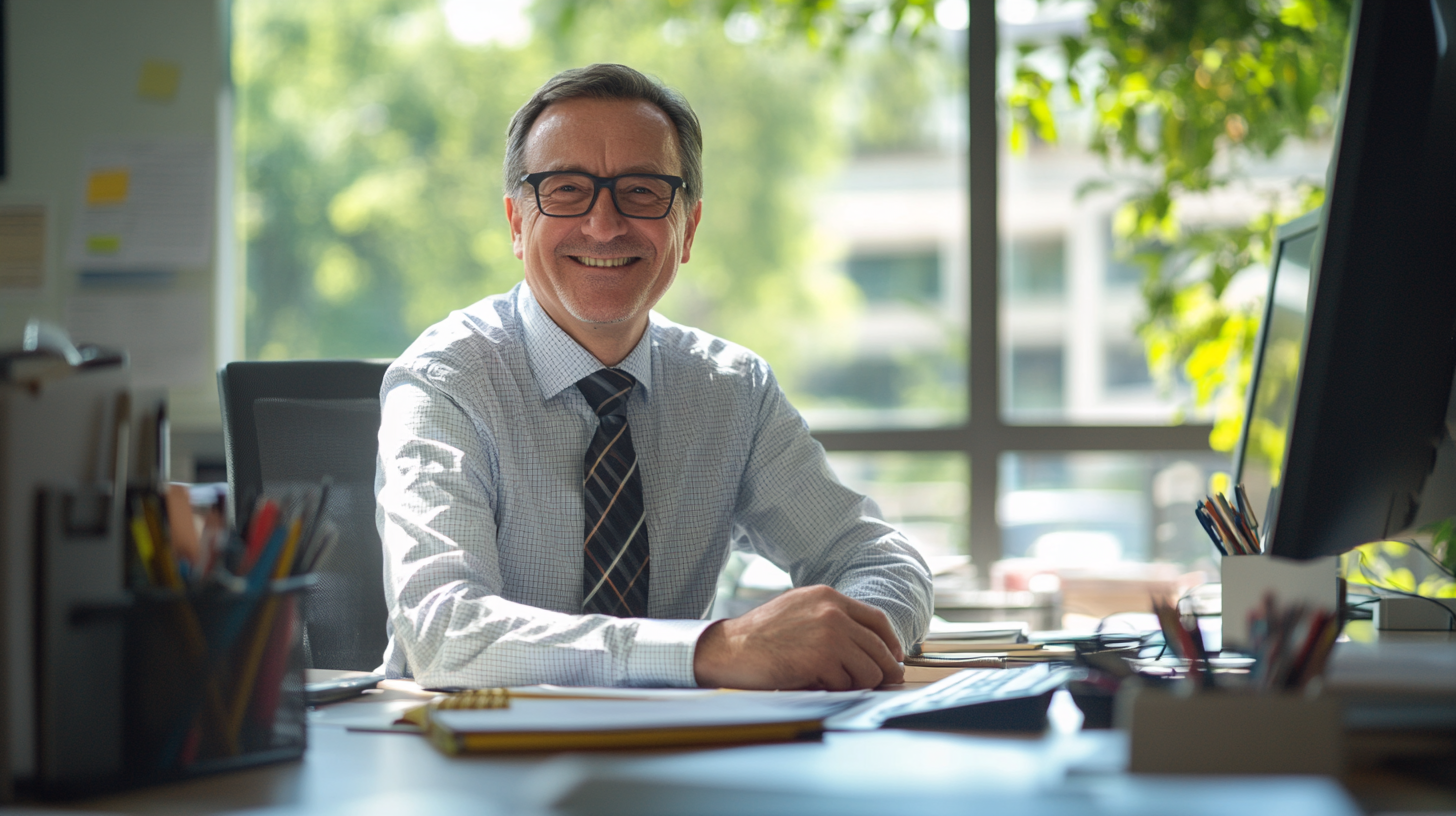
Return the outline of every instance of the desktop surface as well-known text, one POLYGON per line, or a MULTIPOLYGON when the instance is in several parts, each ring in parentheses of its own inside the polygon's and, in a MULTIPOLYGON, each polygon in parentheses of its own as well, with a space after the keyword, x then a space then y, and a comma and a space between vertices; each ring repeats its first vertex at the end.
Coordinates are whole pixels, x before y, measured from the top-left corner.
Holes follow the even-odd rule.
POLYGON ((710 750, 541 755, 515 758, 444 757, 418 736, 313 728, 309 752, 300 761, 74 803, 86 812, 154 814, 249 813, 266 814, 394 814, 456 811, 488 814, 617 813, 644 816, 661 813, 851 814, 983 812, 996 813, 1163 813, 1176 796, 1180 812, 1339 816, 1360 812, 1332 780, 1279 778, 1249 779, 1132 777, 1120 772, 1127 751, 1119 732, 1053 733, 1032 739, 890 730, 826 734, 824 740, 710 750))
MULTIPOLYGON (((821 740, 694 750, 659 750, 446 757, 417 734, 347 731, 350 714, 392 699, 405 704, 410 696, 386 691, 318 709, 311 718, 308 751, 302 760, 63 804, 90 813, 183 814, 381 814, 460 812, 495 814, 793 814, 797 816, 895 813, 1108 814, 1167 813, 1173 801, 1179 813, 1276 814, 1286 816, 1456 810, 1456 785, 1402 773, 1399 768, 1360 768, 1340 778, 1248 777, 1173 777, 1127 774, 1128 741, 1124 732, 1079 729, 1080 716, 1064 693, 1053 704, 1047 732, 1028 736, 898 730, 826 733, 821 740)), ((1417 639, 1456 652, 1456 642, 1446 636, 1417 639)), ((1371 646, 1344 643, 1364 655, 1371 646)), ((1388 639, 1411 644, 1410 637, 1388 639)))

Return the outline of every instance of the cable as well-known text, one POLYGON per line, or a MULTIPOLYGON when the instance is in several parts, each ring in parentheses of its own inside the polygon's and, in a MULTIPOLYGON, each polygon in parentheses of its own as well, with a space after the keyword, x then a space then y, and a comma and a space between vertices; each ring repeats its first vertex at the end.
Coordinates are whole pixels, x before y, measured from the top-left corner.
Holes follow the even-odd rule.
POLYGON ((1401 539, 1397 542, 1413 547, 1419 551, 1437 567, 1441 571, 1451 578, 1456 579, 1456 573, 1439 561, 1433 554, 1420 544, 1412 540, 1401 539))
POLYGON ((1380 591, 1388 592, 1403 596, 1417 598, 1427 601, 1435 605, 1449 616, 1448 631, 1456 631, 1456 610, 1443 603, 1438 599, 1386 586, 1378 585, 1372 582, 1379 579, 1366 570, 1363 552, 1357 557, 1357 567, 1364 576, 1371 581, 1368 585, 1373 589, 1380 591))

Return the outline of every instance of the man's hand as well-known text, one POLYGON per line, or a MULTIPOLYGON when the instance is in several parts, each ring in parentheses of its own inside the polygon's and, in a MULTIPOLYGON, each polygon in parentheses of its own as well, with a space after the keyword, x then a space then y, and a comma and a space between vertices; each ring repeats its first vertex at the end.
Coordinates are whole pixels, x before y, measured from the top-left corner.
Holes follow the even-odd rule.
POLYGON ((844 690, 869 688, 902 682, 904 654, 886 616, 879 609, 849 598, 827 586, 796 588, 737 618, 723 620, 706 629, 698 641, 694 657, 694 670, 699 686, 750 689, 813 689, 844 690))

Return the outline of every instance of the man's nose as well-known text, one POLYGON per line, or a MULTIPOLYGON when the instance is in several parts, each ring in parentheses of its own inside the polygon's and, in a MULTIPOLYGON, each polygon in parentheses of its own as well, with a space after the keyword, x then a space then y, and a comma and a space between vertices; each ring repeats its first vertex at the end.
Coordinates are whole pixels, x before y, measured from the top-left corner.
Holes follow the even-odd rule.
POLYGON ((627 220, 616 208, 609 189, 601 188, 598 193, 596 201, 591 209, 583 217, 582 232, 592 239, 603 242, 609 241, 625 233, 628 229, 627 220))

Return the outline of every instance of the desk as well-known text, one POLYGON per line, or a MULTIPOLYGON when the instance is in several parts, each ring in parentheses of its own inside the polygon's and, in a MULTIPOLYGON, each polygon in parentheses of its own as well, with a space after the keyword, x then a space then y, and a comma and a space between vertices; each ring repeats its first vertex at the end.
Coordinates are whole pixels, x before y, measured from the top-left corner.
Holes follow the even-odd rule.
MULTIPOLYGON (((1122 772, 1128 755, 1125 735, 1115 731, 1080 731, 1069 698, 1061 694, 1053 704, 1053 728, 1040 737, 1014 737, 891 730, 827 734, 822 741, 703 750, 496 757, 445 757, 416 735, 350 732, 339 726, 313 726, 304 760, 69 804, 91 812, 151 814, 255 813, 273 816, 356 814, 391 816, 418 813, 546 814, 551 813, 650 816, 682 813, 829 816, 955 813, 997 814, 1223 814, 1292 816, 1358 814, 1333 780, 1132 777, 1122 772)), ((1456 811, 1456 790, 1391 772, 1364 769, 1343 779, 1365 812, 1456 811)))
POLYGON ((983 813, 1051 813, 1166 814, 1175 800, 1179 814, 1260 814, 1337 816, 1354 813, 1334 783, 1324 780, 1136 780, 1115 771, 1126 749, 1119 733, 1058 734, 1028 739, 890 731, 828 734, 824 741, 695 751, 553 756, 519 759, 443 757, 417 736, 316 728, 303 761, 76 803, 89 811, 153 814, 247 813, 288 814, 376 814, 445 813, 528 814, 557 812, 613 814, 743 813, 841 816, 968 812, 971 802, 983 813), (564 811, 549 810, 550 801, 565 796, 564 811))
MULTIPOLYGON (((655 815, 752 813, 756 816, 888 816, 895 813, 1076 814, 1149 814, 1331 816, 1359 813, 1332 780, 1134 778, 1120 772, 1126 757, 1126 736, 1115 731, 1085 732, 1055 729, 1044 736, 1025 738, 896 731, 827 734, 823 741, 707 750, 533 756, 513 758, 444 757, 415 735, 352 732, 336 727, 314 727, 304 760, 73 803, 88 812, 151 814, 257 813, 275 816, 438 813, 655 815)), ((1363 779, 1367 811, 1456 809, 1456 793, 1412 786, 1407 780, 1376 776, 1363 779)))

